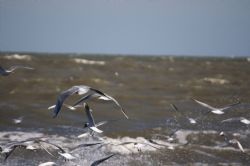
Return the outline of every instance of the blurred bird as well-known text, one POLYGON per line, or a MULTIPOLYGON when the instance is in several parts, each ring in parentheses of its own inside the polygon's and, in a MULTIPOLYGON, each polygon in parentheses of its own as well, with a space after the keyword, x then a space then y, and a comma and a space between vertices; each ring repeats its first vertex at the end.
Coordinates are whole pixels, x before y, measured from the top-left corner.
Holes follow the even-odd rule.
MULTIPOLYGON (((85 127, 87 127, 93 131, 98 133, 102 133, 103 131, 97 128, 97 127, 94 120, 92 113, 91 114, 92 110, 89 108, 88 104, 84 103, 84 106, 88 120, 88 121, 85 125, 85 127)), ((102 123, 98 126, 105 124, 106 122, 106 121, 102 123)))
POLYGON ((43 149, 49 154, 53 156, 41 143, 45 143, 52 146, 56 147, 58 149, 63 153, 66 151, 59 146, 55 144, 51 143, 47 141, 42 140, 39 138, 33 138, 22 141, 16 142, 7 145, 6 147, 2 148, 2 149, 1 153, 6 155, 4 160, 8 160, 7 159, 16 149, 17 148, 23 148, 29 150, 34 150, 38 149, 39 146, 43 149))
POLYGON ((187 115, 182 112, 179 111, 176 105, 172 104, 169 105, 173 108, 173 110, 180 114, 185 116, 186 119, 188 119, 189 123, 194 124, 198 123, 197 122, 197 120, 199 117, 195 119, 193 118, 188 117, 187 115))
POLYGON ((21 68, 19 69, 24 69, 33 70, 33 68, 24 66, 12 66, 8 69, 5 69, 0 66, 0 74, 3 76, 7 76, 14 72, 14 70, 18 69, 21 68))
POLYGON ((236 117, 232 118, 226 119, 222 121, 221 122, 221 123, 228 122, 233 122, 238 121, 244 124, 249 125, 250 124, 250 120, 247 119, 243 117, 236 117))
POLYGON ((98 97, 100 99, 107 100, 111 100, 118 106, 119 106, 121 111, 128 120, 128 116, 125 113, 123 109, 117 101, 112 97, 104 93, 99 90, 83 85, 79 85, 81 86, 74 86, 60 93, 57 99, 55 108, 54 109, 54 113, 53 118, 55 118, 58 114, 61 109, 62 106, 64 101, 70 96, 74 94, 82 95, 86 95, 83 97, 74 104, 73 107, 79 104, 80 103, 85 101, 89 99, 94 97, 98 97))
POLYGON ((212 113, 220 115, 225 113, 223 112, 228 109, 232 108, 232 107, 237 105, 241 103, 240 102, 239 100, 238 102, 224 107, 220 108, 213 107, 207 104, 202 102, 195 99, 193 99, 195 102, 203 106, 204 107, 208 108, 209 109, 211 110, 205 113, 206 114, 212 112, 212 113))

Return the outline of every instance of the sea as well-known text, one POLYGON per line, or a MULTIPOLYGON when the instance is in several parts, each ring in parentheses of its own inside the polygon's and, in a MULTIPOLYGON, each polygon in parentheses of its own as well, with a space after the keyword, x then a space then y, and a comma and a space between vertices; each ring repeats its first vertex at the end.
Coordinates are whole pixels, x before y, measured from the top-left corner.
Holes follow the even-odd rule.
MULTIPOLYGON (((194 166, 221 165, 250 165, 250 132, 249 127, 250 121, 250 58, 244 57, 239 58, 235 57, 151 56, 100 55, 76 54, 0 53, 0 66, 5 69, 14 65, 32 67, 33 71, 20 68, 7 76, 0 75, 0 148, 1 146, 0 165, 13 166, 37 166, 43 163, 52 162, 56 165, 67 166, 88 166, 103 158, 114 155, 99 164, 105 166, 143 166, 190 165, 194 166), (85 111, 82 107, 73 110, 63 107, 56 118, 53 118, 53 109, 47 109, 55 104, 60 93, 76 85, 85 85, 99 90, 115 98, 123 108, 130 119, 125 118, 120 109, 114 102, 95 98, 85 101, 91 109, 96 124, 103 121, 107 122, 97 128, 103 133, 94 133, 85 125, 88 120, 85 111), (17 146, 6 161, 4 149, 14 144, 25 143, 37 139, 42 140, 46 142, 35 143, 38 149, 32 150, 17 146), (239 103, 225 110, 223 114, 213 114, 210 108, 200 104, 196 100, 205 103, 215 108, 221 108, 235 103, 239 103), (59 146, 72 155, 73 159, 64 159, 57 148, 51 144, 59 146)), ((82 97, 81 95, 73 94, 66 99, 64 103, 70 105, 82 97)))

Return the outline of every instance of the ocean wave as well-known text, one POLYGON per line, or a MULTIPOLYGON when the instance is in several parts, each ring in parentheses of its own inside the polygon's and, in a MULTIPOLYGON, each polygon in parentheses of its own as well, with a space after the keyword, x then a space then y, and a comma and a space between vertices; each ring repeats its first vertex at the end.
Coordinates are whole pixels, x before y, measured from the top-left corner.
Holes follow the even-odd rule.
POLYGON ((101 61, 89 60, 81 58, 74 58, 73 61, 80 64, 95 65, 104 65, 107 63, 105 61, 101 61))
POLYGON ((222 85, 230 83, 231 82, 225 79, 215 78, 206 77, 202 79, 204 80, 204 81, 209 83, 214 84, 222 85))
POLYGON ((13 60, 24 60, 29 61, 33 58, 29 55, 24 55, 15 54, 11 55, 7 55, 3 57, 4 59, 13 60))

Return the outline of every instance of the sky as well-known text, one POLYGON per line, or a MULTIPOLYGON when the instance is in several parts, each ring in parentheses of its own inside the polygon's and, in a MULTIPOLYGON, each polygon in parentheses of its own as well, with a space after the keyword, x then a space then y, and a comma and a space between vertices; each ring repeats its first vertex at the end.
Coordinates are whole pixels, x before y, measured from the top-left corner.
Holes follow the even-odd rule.
POLYGON ((173 55, 222 56, 250 56, 250 0, 0 0, 0 51, 27 52, 66 53, 83 53, 149 55, 173 55))

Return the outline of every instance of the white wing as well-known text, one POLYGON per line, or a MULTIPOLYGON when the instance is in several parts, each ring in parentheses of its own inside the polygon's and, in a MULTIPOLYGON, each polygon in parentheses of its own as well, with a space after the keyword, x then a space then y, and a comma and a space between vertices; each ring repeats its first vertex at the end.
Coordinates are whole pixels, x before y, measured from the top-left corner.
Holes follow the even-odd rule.
POLYGON ((212 110, 215 109, 217 108, 211 106, 207 104, 202 102, 195 99, 192 99, 199 104, 212 110))
POLYGON ((92 126, 93 127, 89 127, 90 129, 98 133, 100 133, 104 132, 96 127, 92 126))

